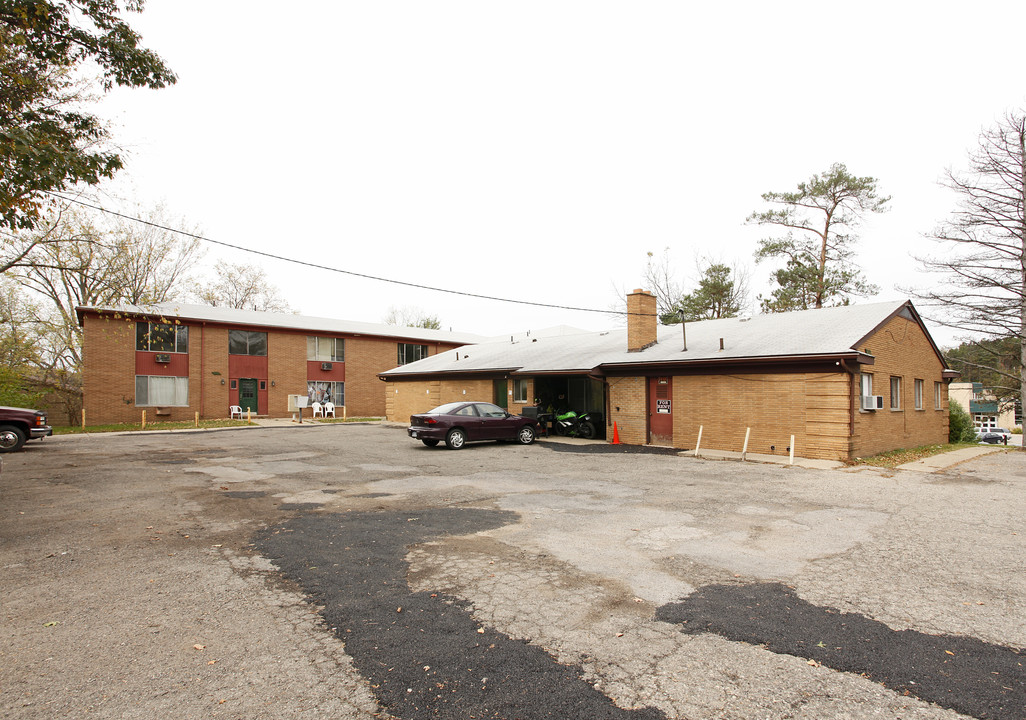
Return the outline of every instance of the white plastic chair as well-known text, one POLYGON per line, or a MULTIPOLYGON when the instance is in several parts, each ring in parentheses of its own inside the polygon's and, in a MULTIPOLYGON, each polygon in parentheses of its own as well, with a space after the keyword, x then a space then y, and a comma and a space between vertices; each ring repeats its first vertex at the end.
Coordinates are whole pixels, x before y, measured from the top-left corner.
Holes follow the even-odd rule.
POLYGON ((335 405, 331 402, 327 402, 324 404, 323 413, 325 418, 329 416, 335 419, 335 405))
POLYGON ((313 412, 313 417, 315 418, 319 415, 323 416, 324 411, 322 406, 319 402, 315 402, 311 405, 313 412))
POLYGON ((241 406, 235 405, 230 405, 230 419, 233 419, 237 417, 240 419, 243 419, 243 412, 241 406))

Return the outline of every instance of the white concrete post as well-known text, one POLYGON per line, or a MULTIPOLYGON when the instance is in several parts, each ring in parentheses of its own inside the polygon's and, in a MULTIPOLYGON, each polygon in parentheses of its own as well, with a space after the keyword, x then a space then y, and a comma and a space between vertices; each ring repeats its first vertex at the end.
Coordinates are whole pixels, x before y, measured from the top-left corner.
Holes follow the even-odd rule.
POLYGON ((741 460, 746 460, 746 456, 750 435, 750 427, 746 428, 746 432, 743 449, 741 455, 741 460))
POLYGON ((789 455, 790 461, 790 465, 794 465, 794 450, 795 442, 794 435, 790 435, 790 451, 789 455))
POLYGON ((696 443, 696 447, 694 453, 694 457, 698 457, 701 441, 703 429, 704 426, 700 426, 698 436, 696 443))

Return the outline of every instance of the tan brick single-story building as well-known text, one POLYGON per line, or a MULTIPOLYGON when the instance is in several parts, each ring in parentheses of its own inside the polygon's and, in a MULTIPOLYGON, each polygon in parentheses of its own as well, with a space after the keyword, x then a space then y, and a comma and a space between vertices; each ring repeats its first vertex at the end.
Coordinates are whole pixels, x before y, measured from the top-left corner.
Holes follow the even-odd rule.
POLYGON ((201 418, 227 418, 232 404, 259 416, 289 417, 289 395, 298 395, 345 408, 350 416, 384 416, 385 400, 378 372, 482 339, 477 335, 285 314, 228 309, 198 305, 168 304, 145 307, 79 307, 76 314, 83 329, 83 404, 87 424, 138 422, 144 409, 150 420, 192 420, 197 412, 201 418))
POLYGON ((747 452, 787 455, 793 442, 797 456, 845 460, 899 448, 946 442, 948 429, 948 383, 959 374, 949 369, 912 302, 879 303, 662 326, 657 323, 655 296, 640 289, 628 296, 628 327, 606 332, 546 337, 515 336, 508 341, 469 345, 381 373, 386 389, 386 418, 400 422, 443 403, 462 399, 491 400, 515 413, 537 405, 600 413, 608 439, 614 428, 622 443, 662 445, 691 450, 700 440, 702 448, 741 451, 748 435, 747 452))

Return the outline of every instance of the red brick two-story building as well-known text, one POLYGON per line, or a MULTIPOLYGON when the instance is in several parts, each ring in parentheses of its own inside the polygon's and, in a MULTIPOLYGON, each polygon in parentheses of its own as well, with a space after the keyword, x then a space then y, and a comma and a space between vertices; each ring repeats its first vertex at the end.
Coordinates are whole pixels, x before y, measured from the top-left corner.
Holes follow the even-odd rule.
POLYGON ((147 410, 151 419, 183 420, 227 417, 232 404, 259 416, 289 417, 289 395, 299 395, 345 407, 350 416, 384 416, 385 396, 377 376, 381 371, 482 339, 477 335, 285 314, 228 309, 197 305, 168 305, 114 308, 82 307, 76 309, 83 332, 83 405, 89 425, 138 421, 142 410, 147 410))

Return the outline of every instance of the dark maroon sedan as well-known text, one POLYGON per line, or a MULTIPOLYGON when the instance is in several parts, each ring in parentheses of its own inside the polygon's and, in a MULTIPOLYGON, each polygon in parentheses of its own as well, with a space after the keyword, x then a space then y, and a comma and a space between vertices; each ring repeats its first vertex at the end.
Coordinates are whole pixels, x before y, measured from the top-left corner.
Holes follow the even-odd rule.
POLYGON ((461 449, 466 442, 489 440, 514 440, 525 445, 533 443, 536 435, 537 423, 534 419, 510 414, 498 406, 487 402, 457 402, 442 405, 422 414, 412 415, 408 433, 410 437, 421 440, 425 445, 432 447, 444 440, 449 449, 461 449))

